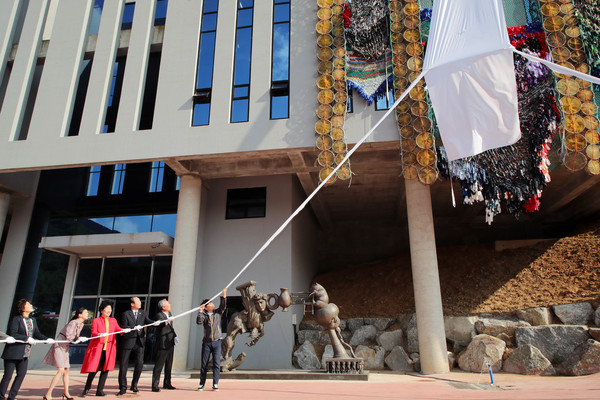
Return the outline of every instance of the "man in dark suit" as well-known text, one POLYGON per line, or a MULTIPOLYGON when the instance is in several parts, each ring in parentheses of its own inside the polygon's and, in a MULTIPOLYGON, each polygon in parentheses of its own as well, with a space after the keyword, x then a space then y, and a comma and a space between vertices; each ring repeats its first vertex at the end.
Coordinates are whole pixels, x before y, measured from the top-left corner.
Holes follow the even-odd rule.
POLYGON ((119 389, 118 396, 125 394, 127 387, 127 371, 130 358, 133 353, 134 367, 134 371, 130 390, 133 392, 138 392, 137 386, 143 367, 143 359, 145 339, 145 330, 136 327, 153 323, 147 316, 144 310, 141 309, 141 300, 137 297, 132 297, 130 302, 131 308, 122 313, 119 323, 120 327, 124 329, 132 329, 132 331, 124 334, 121 339, 121 357, 119 367, 119 389))
POLYGON ((163 388, 172 390, 176 388, 171 385, 171 372, 173 360, 174 347, 176 342, 176 334, 172 325, 172 320, 171 307, 169 303, 166 299, 161 299, 158 304, 160 310, 155 317, 156 323, 160 321, 164 321, 159 324, 156 329, 156 344, 157 352, 155 365, 153 370, 152 383, 152 392, 160 392, 159 384, 160 380, 160 376, 163 366, 165 370, 163 384, 163 388))

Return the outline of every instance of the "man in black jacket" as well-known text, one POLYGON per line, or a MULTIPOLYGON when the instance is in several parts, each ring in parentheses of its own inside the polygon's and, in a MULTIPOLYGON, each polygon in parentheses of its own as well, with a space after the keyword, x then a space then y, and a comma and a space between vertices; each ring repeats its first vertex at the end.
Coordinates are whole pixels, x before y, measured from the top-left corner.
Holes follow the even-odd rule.
POLYGON ((140 328, 143 325, 150 324, 154 322, 148 318, 145 312, 141 307, 141 300, 137 297, 132 297, 130 300, 131 309, 122 313, 119 324, 122 329, 132 329, 132 331, 124 334, 121 339, 121 357, 119 367, 119 389, 118 396, 126 393, 127 385, 127 371, 130 358, 133 353, 134 367, 134 371, 130 389, 133 392, 138 392, 137 386, 143 367, 143 361, 145 338, 145 330, 140 328))
POLYGON ((152 377, 152 392, 160 392, 159 384, 160 380, 160 376, 163 366, 165 370, 163 384, 163 388, 172 390, 176 388, 171 385, 171 374, 173 359, 174 347, 176 340, 176 334, 172 324, 171 304, 165 299, 159 301, 158 305, 161 310, 155 315, 155 324, 161 322, 156 329, 156 345, 157 351, 155 364, 152 377))
POLYGON ((226 302, 227 288, 223 288, 223 295, 220 300, 219 308, 215 310, 214 304, 207 299, 202 302, 197 318, 197 325, 204 325, 204 335, 202 347, 202 358, 200 382, 198 389, 203 391, 207 375, 208 363, 212 354, 213 363, 213 391, 219 391, 218 384, 220 375, 221 342, 222 336, 221 323, 222 315, 226 308, 226 302))

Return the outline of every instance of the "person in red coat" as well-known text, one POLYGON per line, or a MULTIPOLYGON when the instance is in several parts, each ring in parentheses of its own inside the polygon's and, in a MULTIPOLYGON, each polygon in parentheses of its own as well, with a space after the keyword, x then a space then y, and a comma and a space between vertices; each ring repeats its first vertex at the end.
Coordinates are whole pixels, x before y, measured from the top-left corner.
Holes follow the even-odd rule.
POLYGON ((86 396, 91 388, 92 382, 97 372, 101 371, 96 392, 96 396, 106 396, 103 391, 108 372, 114 370, 116 357, 116 340, 115 335, 106 335, 112 332, 117 332, 122 330, 115 318, 111 318, 112 310, 111 302, 107 301, 103 301, 99 308, 100 316, 92 321, 91 332, 92 337, 103 336, 99 338, 91 339, 82 363, 81 373, 88 373, 88 377, 82 394, 82 398, 86 396))

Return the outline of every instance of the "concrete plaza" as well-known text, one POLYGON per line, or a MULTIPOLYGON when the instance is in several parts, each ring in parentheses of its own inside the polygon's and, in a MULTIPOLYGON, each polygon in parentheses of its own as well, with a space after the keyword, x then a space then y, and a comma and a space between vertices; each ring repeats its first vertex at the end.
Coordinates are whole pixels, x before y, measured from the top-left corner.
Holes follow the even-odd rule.
MULTIPOLYGON (((158 394, 150 391, 151 371, 144 371, 139 383, 140 393, 134 394, 129 392, 121 398, 157 400, 194 400, 203 398, 220 399, 268 400, 325 399, 508 399, 600 399, 600 374, 580 377, 550 377, 526 376, 503 373, 494 374, 495 385, 491 385, 489 375, 455 371, 445 374, 429 375, 370 372, 367 381, 316 380, 296 371, 263 371, 259 374, 262 378, 271 373, 273 379, 251 379, 257 371, 249 371, 244 379, 232 379, 223 373, 219 386, 221 390, 214 392, 210 389, 212 382, 209 377, 205 391, 197 392, 198 380, 190 378, 192 374, 196 375, 198 371, 185 371, 174 373, 172 383, 178 390, 161 390, 158 394), (298 379, 277 379, 277 377, 297 373, 298 379)), ((41 399, 45 392, 55 371, 46 368, 28 372, 18 397, 18 400, 41 399)), ((82 391, 86 376, 82 374, 76 369, 71 375, 71 395, 78 398, 82 391)), ((114 398, 118 390, 117 377, 118 371, 112 371, 109 376, 105 389, 108 398, 114 398)), ((53 398, 59 398, 62 393, 62 382, 55 390, 53 398)), ((89 397, 94 398, 97 377, 89 397)), ((131 370, 127 376, 130 380, 131 370)))

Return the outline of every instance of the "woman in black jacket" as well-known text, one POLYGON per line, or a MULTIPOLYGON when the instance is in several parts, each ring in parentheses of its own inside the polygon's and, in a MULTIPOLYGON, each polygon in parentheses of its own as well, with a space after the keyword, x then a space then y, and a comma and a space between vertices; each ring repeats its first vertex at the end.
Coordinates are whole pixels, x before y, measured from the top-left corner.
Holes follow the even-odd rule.
POLYGON ((6 333, 10 336, 17 340, 26 343, 18 343, 6 344, 1 357, 4 359, 4 374, 0 383, 0 399, 5 398, 7 389, 15 369, 17 374, 15 379, 8 394, 8 400, 14 400, 16 397, 27 371, 31 346, 34 342, 33 339, 44 340, 49 339, 39 331, 35 318, 29 316, 33 311, 33 307, 27 299, 20 299, 15 306, 16 314, 11 319, 6 333))

